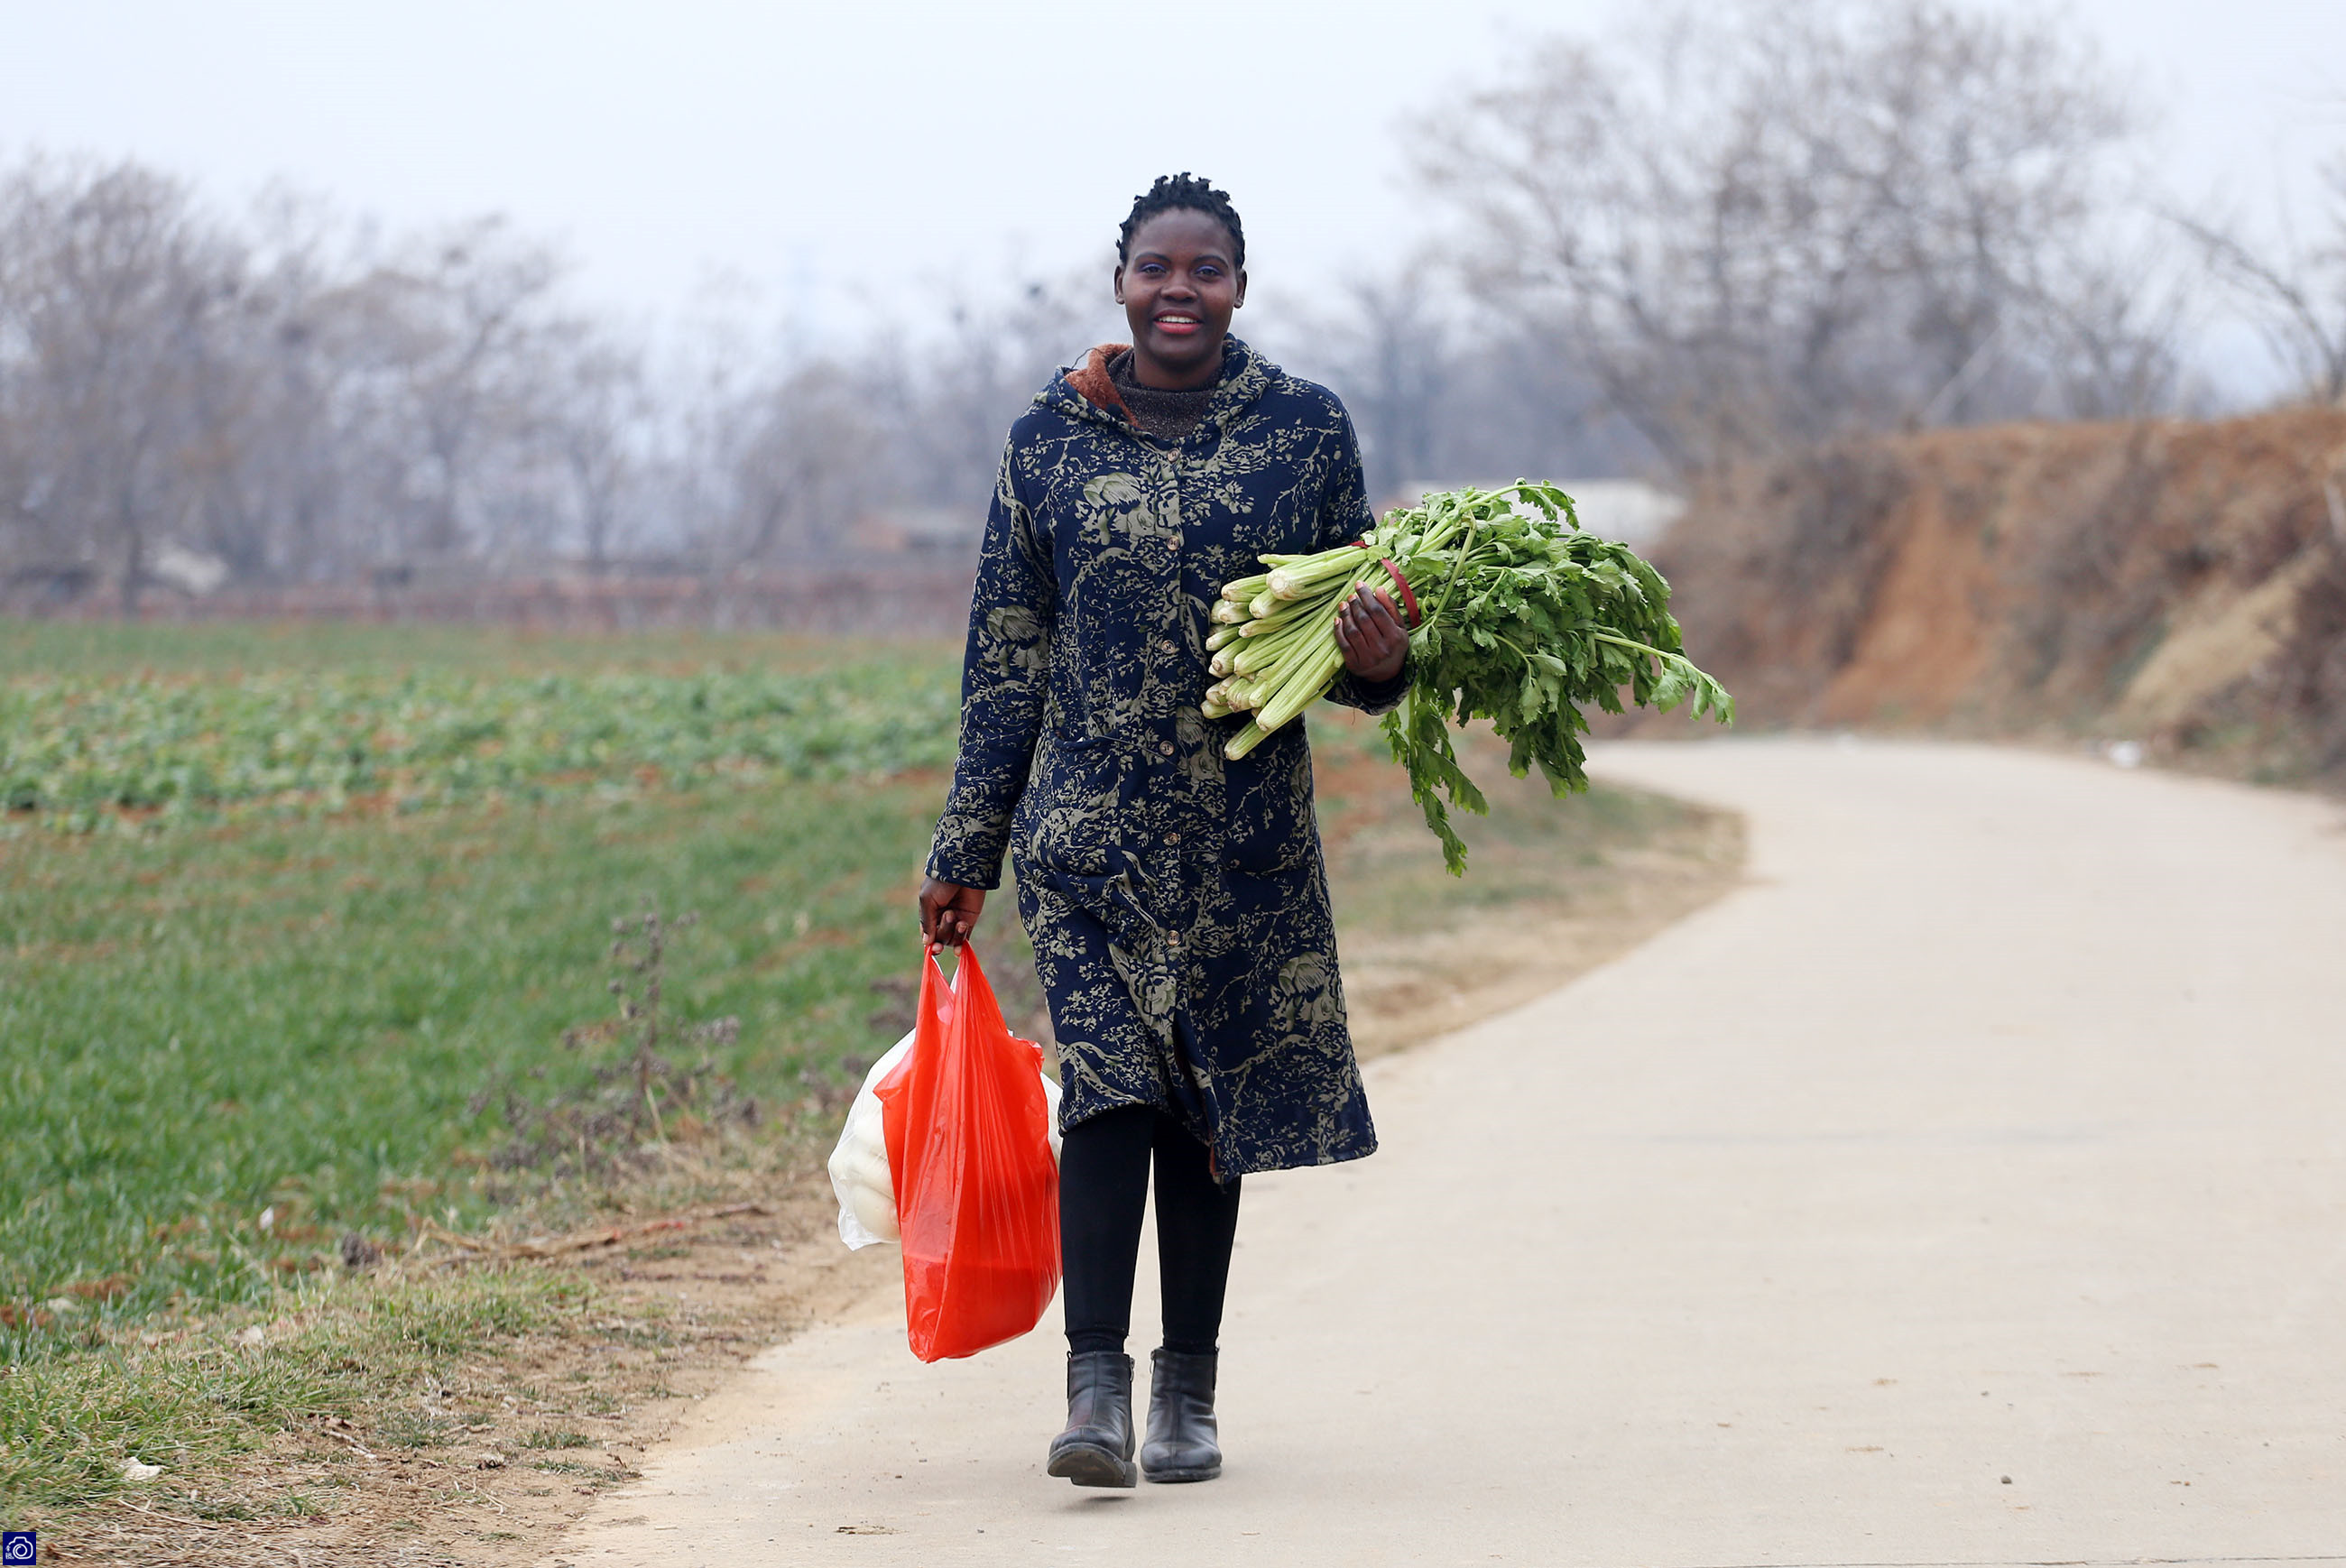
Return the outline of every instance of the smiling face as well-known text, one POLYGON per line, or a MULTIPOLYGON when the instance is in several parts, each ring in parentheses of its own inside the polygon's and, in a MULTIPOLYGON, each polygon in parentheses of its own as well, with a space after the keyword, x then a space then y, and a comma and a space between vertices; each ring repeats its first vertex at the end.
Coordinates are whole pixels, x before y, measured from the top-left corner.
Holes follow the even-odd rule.
POLYGON ((1115 273, 1117 300, 1125 307, 1133 339, 1135 377, 1144 385, 1176 391, 1204 386, 1217 379, 1233 311, 1243 302, 1246 277, 1234 261, 1233 238, 1219 219, 1197 209, 1175 209, 1155 214, 1131 233, 1127 260, 1115 273))

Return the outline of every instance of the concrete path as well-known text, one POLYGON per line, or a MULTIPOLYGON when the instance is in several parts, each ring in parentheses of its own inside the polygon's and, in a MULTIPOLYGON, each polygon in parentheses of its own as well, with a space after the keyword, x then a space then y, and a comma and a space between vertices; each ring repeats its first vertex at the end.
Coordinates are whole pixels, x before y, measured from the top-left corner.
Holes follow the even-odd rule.
MULTIPOLYGON (((1622 961, 1515 1013, 1375 1065, 1369 1077, 1384 1149, 1358 1166, 1250 1181, 1224 1356, 1225 1478, 1208 1485, 1081 1492, 1040 1474, 1060 1416, 1060 1341, 1048 1331, 966 1362, 923 1368, 905 1352, 895 1297, 766 1354, 626 1492, 605 1499, 549 1563, 603 1564, 1786 1564, 2346 1561, 2346 811, 2339 804, 2024 753, 1914 745, 1741 742, 1606 749, 1598 772, 1747 811, 1754 850, 1751 883, 1622 961)), ((1154 1281, 1144 1278, 1136 1343, 1152 1343, 1154 1281)))

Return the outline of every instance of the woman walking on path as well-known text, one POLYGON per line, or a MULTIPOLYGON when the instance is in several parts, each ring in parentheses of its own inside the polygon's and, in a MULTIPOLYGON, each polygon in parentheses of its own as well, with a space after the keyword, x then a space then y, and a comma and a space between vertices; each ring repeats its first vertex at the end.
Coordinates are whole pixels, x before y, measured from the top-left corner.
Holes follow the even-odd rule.
MULTIPOLYGON (((1256 572, 1260 553, 1310 553, 1362 537, 1372 523, 1353 427, 1335 396, 1281 370, 1228 333, 1246 290, 1243 228, 1225 194, 1186 174, 1158 179, 1121 227, 1115 283, 1134 338, 1055 378, 1012 428, 988 519, 970 618, 958 764, 919 895, 923 934, 950 946, 967 938, 1009 851, 1063 1063, 1061 1200, 1069 1412, 1047 1468, 1082 1486, 1133 1486, 1132 1362, 1124 1350, 1152 1156, 1164 1311, 1139 1471, 1158 1481, 1210 1480, 1221 1468, 1213 1406, 1224 1291, 1244 1174, 1361 1158, 1376 1144, 1347 1029, 1302 723, 1290 723, 1238 762, 1221 751, 1245 718, 1204 718, 1209 611, 1224 582, 1256 572)), ((1356 596, 1336 626, 1346 669, 1331 698, 1381 712, 1403 693, 1407 636, 1388 596, 1356 596)))

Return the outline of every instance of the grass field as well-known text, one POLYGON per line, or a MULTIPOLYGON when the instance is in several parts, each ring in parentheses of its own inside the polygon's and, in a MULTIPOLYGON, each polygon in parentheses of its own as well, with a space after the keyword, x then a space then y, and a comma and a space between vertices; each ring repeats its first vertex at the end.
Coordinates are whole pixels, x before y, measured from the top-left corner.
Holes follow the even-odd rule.
MULTIPOLYGON (((516 799, 509 788, 434 791, 429 810, 390 800, 319 819, 264 812, 123 818, 132 828, 87 837, 20 831, 0 855, 0 1292, 18 1353, 32 1349, 33 1316, 133 1318, 177 1299, 250 1299, 351 1230, 396 1240, 420 1214, 461 1226, 484 1213, 495 1184, 478 1162, 504 1128, 474 1103, 516 1081, 549 1094, 589 1071, 562 1033, 609 1013, 603 968, 611 920, 650 907, 702 916, 671 952, 667 1004, 682 1018, 740 1017, 743 1029, 715 1065, 755 1093, 788 1094, 802 1073, 835 1079, 842 1058, 871 1045, 872 983, 909 966, 907 900, 952 743, 951 658, 898 652, 849 658, 795 685, 852 691, 875 709, 898 689, 912 719, 890 726, 887 746, 839 747, 823 765, 642 772, 642 752, 616 748, 577 787, 516 799)), ((11 627, 15 710, 43 697, 71 722, 108 689, 171 689, 199 711, 270 679, 403 687, 424 695, 416 723, 500 734, 490 700, 515 687, 559 683, 573 711, 617 684, 638 696, 665 681, 688 711, 693 691, 763 681, 757 666, 790 664, 799 650, 739 642, 692 676, 601 667, 668 650, 438 632, 403 670, 374 628, 321 630, 279 643, 247 629, 129 628, 149 665, 92 673, 104 659, 89 627, 11 627), (286 670, 245 664, 256 650, 289 659, 286 670)), ((836 740, 838 714, 813 705, 805 717, 770 708, 737 723, 738 738, 780 756, 808 729, 836 740)), ((188 726, 169 738, 102 736, 106 749, 208 749, 232 770, 234 737, 188 726)))
MULTIPOLYGON (((148 1325, 231 1324, 330 1286, 344 1235, 396 1247, 426 1223, 462 1230, 548 1196, 531 1173, 497 1169, 508 1089, 539 1104, 587 1084, 602 1055, 565 1046, 565 1031, 607 1017, 611 921, 651 907, 700 917, 670 951, 665 1003, 677 1019, 740 1019, 712 1066, 770 1108, 842 1092, 902 1025, 899 989, 919 962, 911 901, 953 746, 954 651, 678 636, 567 640, 467 628, 0 626, 0 773, 12 795, 0 851, 0 1490, 56 1505, 105 1495, 133 1441, 188 1457, 276 1411, 337 1410, 352 1396, 328 1342, 375 1344, 349 1368, 418 1366, 400 1304, 340 1298, 338 1329, 292 1340, 269 1377, 207 1352, 123 1359, 148 1325)), ((1608 792, 1562 804, 1508 790, 1468 838, 1493 850, 1463 883, 1448 879, 1371 726, 1333 715, 1318 726, 1335 893, 1349 932, 1408 931, 1458 911, 1538 897, 1684 815, 1668 802, 1608 792)), ((1006 898, 984 928, 990 973, 1032 975, 1006 898)), ((536 1320, 576 1305, 495 1286, 536 1320)))

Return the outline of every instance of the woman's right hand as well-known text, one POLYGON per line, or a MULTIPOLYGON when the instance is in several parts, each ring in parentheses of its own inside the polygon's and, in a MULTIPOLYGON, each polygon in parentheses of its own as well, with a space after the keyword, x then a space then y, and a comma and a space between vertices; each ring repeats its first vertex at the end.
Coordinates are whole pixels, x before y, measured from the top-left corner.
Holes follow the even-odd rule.
POLYGON ((966 940, 980 916, 985 897, 984 890, 966 887, 931 877, 924 879, 919 896, 921 927, 924 939, 933 945, 957 947, 966 940))

